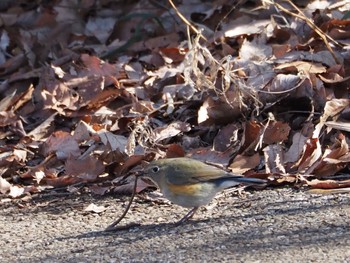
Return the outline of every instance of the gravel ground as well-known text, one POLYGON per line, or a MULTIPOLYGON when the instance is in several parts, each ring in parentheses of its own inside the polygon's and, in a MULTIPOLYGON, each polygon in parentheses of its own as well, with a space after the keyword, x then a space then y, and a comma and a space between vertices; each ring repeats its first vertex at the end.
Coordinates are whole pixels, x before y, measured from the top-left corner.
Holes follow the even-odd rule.
POLYGON ((10 202, 1 204, 0 224, 1 234, 0 244, 1 248, 0 262, 213 262, 260 262, 350 262, 350 194, 324 195, 317 195, 285 188, 256 191, 245 191, 242 196, 230 193, 217 198, 210 206, 199 211, 190 222, 176 227, 172 224, 184 215, 188 210, 162 201, 155 202, 138 195, 127 216, 120 224, 125 225, 136 223, 141 225, 114 232, 106 232, 102 230, 116 219, 123 211, 129 198, 108 196, 98 197, 85 194, 65 196, 38 197, 29 202, 14 204, 10 202), (105 211, 99 214, 83 211, 91 203, 107 207, 105 211))

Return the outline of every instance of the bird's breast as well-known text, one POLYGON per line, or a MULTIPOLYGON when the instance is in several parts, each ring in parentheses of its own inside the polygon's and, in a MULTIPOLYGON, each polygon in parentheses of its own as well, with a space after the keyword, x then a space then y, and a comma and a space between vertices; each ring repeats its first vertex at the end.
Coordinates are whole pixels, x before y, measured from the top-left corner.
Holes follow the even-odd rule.
POLYGON ((207 183, 195 183, 197 184, 178 185, 172 184, 168 184, 161 189, 164 196, 174 203, 186 207, 197 207, 208 204, 213 198, 216 194, 217 190, 213 184, 207 183))
POLYGON ((202 189, 203 188, 201 184, 194 184, 182 185, 168 184, 168 187, 170 191, 174 194, 179 195, 195 195, 199 193, 202 189))

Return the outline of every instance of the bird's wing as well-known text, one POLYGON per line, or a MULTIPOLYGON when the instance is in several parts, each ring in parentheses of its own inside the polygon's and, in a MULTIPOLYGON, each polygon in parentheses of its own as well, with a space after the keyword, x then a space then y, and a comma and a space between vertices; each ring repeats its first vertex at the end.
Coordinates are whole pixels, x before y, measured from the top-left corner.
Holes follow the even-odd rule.
POLYGON ((226 172, 220 169, 203 163, 199 161, 191 160, 191 162, 186 162, 184 157, 184 162, 179 166, 173 168, 173 172, 176 172, 176 176, 172 176, 175 173, 169 172, 167 178, 168 183, 176 185, 193 184, 195 183, 209 181, 225 177, 239 177, 241 176, 236 176, 226 172))

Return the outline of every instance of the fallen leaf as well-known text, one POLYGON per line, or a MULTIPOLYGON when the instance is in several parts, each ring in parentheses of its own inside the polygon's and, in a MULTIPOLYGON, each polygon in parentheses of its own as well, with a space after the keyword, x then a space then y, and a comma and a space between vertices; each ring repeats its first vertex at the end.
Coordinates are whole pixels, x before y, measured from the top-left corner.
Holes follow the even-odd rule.
POLYGON ((315 194, 334 194, 345 193, 349 193, 350 191, 350 187, 346 187, 342 188, 328 189, 316 189, 318 188, 307 190, 308 193, 315 194))
POLYGON ((7 193, 9 190, 10 192, 10 190, 12 186, 8 181, 0 176, 0 193, 3 194, 7 193))
POLYGON ((260 155, 257 153, 253 154, 255 155, 249 156, 237 155, 234 159, 231 164, 228 168, 230 169, 232 173, 237 174, 242 174, 249 170, 256 168, 260 163, 261 159, 260 160, 260 155))
POLYGON ((117 150, 123 153, 125 152, 126 146, 128 142, 127 138, 123 136, 114 134, 108 131, 104 130, 101 130, 97 132, 97 133, 104 145, 108 145, 110 147, 112 151, 116 151, 117 150))
POLYGON ((263 150, 264 152, 265 163, 265 167, 266 173, 277 173, 284 174, 286 173, 285 169, 283 165, 284 162, 283 157, 283 153, 282 146, 279 144, 274 144, 266 146, 263 150))
MULTIPOLYGON (((129 177, 127 180, 127 182, 121 185, 116 186, 112 187, 112 191, 115 193, 120 194, 132 194, 133 192, 135 181, 134 183, 135 178, 133 177, 129 177)), ((136 193, 139 193, 147 188, 152 187, 154 187, 155 186, 151 184, 146 182, 142 179, 137 181, 136 193)))
POLYGON ((307 183, 308 185, 313 188, 324 189, 330 189, 341 188, 350 187, 350 180, 339 181, 331 180, 323 180, 313 179, 315 180, 307 181, 307 183))
POLYGON ((65 164, 65 166, 66 174, 71 176, 78 177, 87 181, 94 181, 98 176, 99 175, 103 173, 105 169, 105 167, 101 161, 92 156, 88 156, 83 159, 80 159, 68 158, 65 164))
POLYGON ((350 99, 333 99, 329 101, 327 101, 325 106, 323 115, 320 117, 320 121, 316 126, 313 134, 313 138, 318 138, 321 131, 321 130, 330 116, 336 119, 332 119, 335 120, 337 119, 334 117, 338 115, 341 112, 350 106, 350 99))
POLYGON ((304 136, 301 132, 298 132, 294 134, 292 140, 292 144, 288 150, 284 154, 284 163, 293 163, 300 159, 301 155, 302 155, 304 146, 308 138, 304 136))
POLYGON ((89 186, 89 190, 94 194, 103 196, 101 195, 104 195, 108 190, 109 192, 110 187, 106 187, 95 185, 91 185, 93 186, 89 186))
POLYGON ((10 191, 8 195, 12 197, 12 198, 16 198, 24 194, 25 189, 23 187, 15 186, 17 185, 13 185, 10 187, 10 191))
POLYGON ((87 212, 100 213, 104 212, 107 208, 103 206, 98 206, 92 203, 90 204, 83 210, 87 212))
POLYGON ((72 156, 76 157, 80 156, 80 151, 79 146, 76 140, 69 133, 62 131, 56 131, 46 140, 43 146, 43 152, 44 156, 47 156, 51 154, 49 153, 55 153, 58 159, 64 160, 72 156))
POLYGON ((173 137, 181 133, 182 132, 187 132, 191 130, 191 129, 189 124, 184 122, 176 121, 164 127, 160 127, 153 130, 152 136, 154 141, 157 142, 173 137))
POLYGON ((280 143, 287 140, 291 129, 289 125, 285 123, 279 121, 275 121, 273 122, 269 122, 268 126, 264 132, 263 143, 267 144, 271 144, 280 143))
POLYGON ((321 63, 317 63, 304 61, 292 61, 294 62, 289 62, 281 64, 275 67, 275 69, 279 70, 283 70, 284 72, 289 71, 295 71, 306 74, 312 73, 316 74, 325 73, 326 71, 326 67, 324 67, 321 63))

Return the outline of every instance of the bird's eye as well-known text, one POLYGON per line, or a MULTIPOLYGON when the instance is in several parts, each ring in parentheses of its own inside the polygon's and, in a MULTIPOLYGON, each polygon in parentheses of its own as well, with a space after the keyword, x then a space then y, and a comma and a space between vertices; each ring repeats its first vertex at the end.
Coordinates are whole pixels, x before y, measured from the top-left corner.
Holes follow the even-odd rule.
POLYGON ((151 169, 153 173, 157 173, 159 171, 159 167, 157 166, 153 167, 151 168, 153 169, 151 169))

